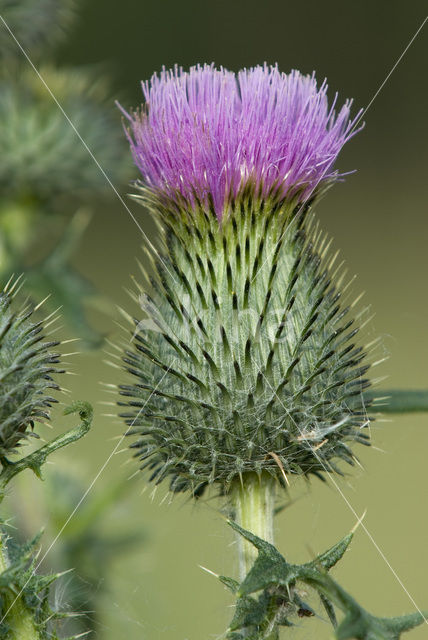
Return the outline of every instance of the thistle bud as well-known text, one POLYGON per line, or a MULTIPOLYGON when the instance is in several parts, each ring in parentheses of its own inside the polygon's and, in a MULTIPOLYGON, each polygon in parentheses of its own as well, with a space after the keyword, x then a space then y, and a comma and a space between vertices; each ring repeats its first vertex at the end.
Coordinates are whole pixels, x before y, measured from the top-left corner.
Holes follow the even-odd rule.
POLYGON ((368 383, 364 376, 368 368, 362 349, 351 342, 358 329, 341 301, 341 287, 325 237, 318 231, 310 211, 312 203, 340 176, 332 167, 343 144, 355 133, 348 100, 337 113, 328 106, 325 81, 318 89, 314 76, 280 73, 277 67, 256 67, 236 74, 209 66, 163 72, 143 85, 146 103, 139 112, 128 114, 128 135, 134 159, 143 176, 139 197, 161 224, 161 252, 154 259, 150 296, 144 295, 145 319, 137 318, 133 349, 126 349, 124 363, 133 380, 120 387, 128 433, 135 434, 135 453, 156 484, 169 477, 172 492, 187 491, 198 497, 208 485, 216 482, 224 493, 241 474, 266 472, 283 483, 291 474, 305 476, 338 470, 337 461, 354 462, 353 442, 368 443, 366 408, 361 394, 368 383))
POLYGON ((49 409, 52 403, 57 401, 49 395, 52 389, 60 389, 51 374, 60 372, 55 366, 59 361, 59 355, 51 351, 59 342, 43 342, 43 322, 33 322, 31 309, 12 310, 13 298, 13 285, 9 291, 7 287, 0 293, 0 459, 13 453, 30 436, 38 436, 33 432, 35 422, 49 420, 49 409))
MULTIPOLYGON (((22 203, 44 213, 57 213, 58 209, 53 206, 53 200, 67 192, 72 194, 105 190, 105 179, 65 118, 60 113, 50 94, 41 89, 40 80, 33 70, 25 67, 19 72, 19 84, 13 74, 4 74, 0 79, 0 119, 3 124, 0 133, 0 144, 3 156, 8 160, 0 165, 0 186, 3 197, 2 208, 6 208, 9 201, 22 203)), ((63 108, 78 123, 79 133, 95 156, 103 159, 103 166, 107 174, 119 181, 127 178, 129 171, 125 145, 119 131, 114 128, 115 122, 106 106, 109 95, 108 85, 103 79, 81 70, 71 69, 59 71, 47 65, 40 69, 43 79, 63 108), (111 137, 106 138, 106 131, 112 131, 111 137)), ((0 34, 0 45, 3 32, 16 45, 4 29, 0 34)), ((33 10, 40 11, 37 3, 33 10)))
POLYGON ((3 23, 0 35, 0 56, 9 59, 14 58, 21 62, 22 54, 20 47, 33 56, 38 56, 52 49, 52 46, 58 43, 66 32, 75 15, 76 4, 74 0, 39 0, 36 5, 30 0, 20 0, 20 2, 11 2, 7 0, 3 0, 0 4, 3 23))

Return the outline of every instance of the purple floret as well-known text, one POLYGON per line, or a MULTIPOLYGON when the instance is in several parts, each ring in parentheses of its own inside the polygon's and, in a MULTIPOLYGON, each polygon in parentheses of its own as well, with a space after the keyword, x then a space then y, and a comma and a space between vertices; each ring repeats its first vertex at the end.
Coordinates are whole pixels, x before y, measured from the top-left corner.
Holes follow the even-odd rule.
POLYGON ((212 65, 191 67, 189 73, 177 68, 153 75, 150 81, 142 84, 145 101, 140 111, 130 114, 124 112, 130 123, 128 134, 134 159, 148 188, 172 201, 183 200, 193 207, 198 200, 207 206, 212 201, 217 217, 221 218, 231 198, 235 198, 250 183, 261 196, 296 197, 302 202, 327 184, 339 176, 333 165, 343 145, 355 132, 355 126, 360 114, 350 120, 351 101, 347 100, 336 115, 335 108, 337 95, 329 109, 326 81, 318 89, 314 75, 306 76, 295 70, 288 74, 280 72, 276 66, 259 66, 234 73, 222 68, 217 69, 212 65))

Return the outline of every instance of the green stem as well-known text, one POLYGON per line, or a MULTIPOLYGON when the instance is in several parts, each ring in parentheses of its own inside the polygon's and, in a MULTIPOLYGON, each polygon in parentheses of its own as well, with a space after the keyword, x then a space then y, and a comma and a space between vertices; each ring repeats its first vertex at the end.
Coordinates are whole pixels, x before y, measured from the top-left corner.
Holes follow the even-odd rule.
MULTIPOLYGON (((234 519, 241 527, 273 545, 274 542, 273 520, 274 516, 275 488, 275 481, 270 474, 264 472, 260 474, 250 472, 242 475, 242 478, 236 480, 231 489, 231 496, 234 514, 234 519)), ((237 534, 240 579, 242 581, 251 569, 258 555, 257 549, 241 535, 237 534)), ((265 640, 278 640, 278 631, 276 627, 265 631, 261 637, 265 640)))
MULTIPOLYGON (((3 599, 3 609, 0 614, 5 618, 1 621, 7 626, 11 640, 40 640, 40 636, 34 619, 31 613, 26 606, 20 593, 16 594, 11 590, 10 596, 3 599)), ((3 540, 0 536, 0 575, 9 568, 9 561, 7 552, 3 540)))
POLYGON ((381 413, 403 413, 428 412, 428 390, 424 389, 416 390, 410 390, 388 389, 390 390, 368 391, 364 395, 367 402, 374 401, 373 408, 378 408, 381 413), (380 396, 384 399, 376 401, 380 396))
MULTIPOLYGON (((242 479, 236 480, 231 491, 235 521, 244 529, 273 544, 273 525, 275 481, 269 474, 264 472, 259 474, 253 472, 242 475, 242 479)), ((240 579, 243 580, 252 567, 257 556, 257 548, 238 534, 238 544, 240 579)))
POLYGON ((60 435, 39 449, 15 462, 13 462, 4 457, 0 457, 0 463, 1 467, 0 476, 0 503, 4 496, 5 489, 10 480, 22 471, 29 468, 41 479, 41 468, 50 454, 78 440, 88 432, 91 426, 93 417, 93 411, 92 407, 88 402, 80 401, 76 401, 72 404, 64 409, 64 415, 79 413, 81 424, 60 435))

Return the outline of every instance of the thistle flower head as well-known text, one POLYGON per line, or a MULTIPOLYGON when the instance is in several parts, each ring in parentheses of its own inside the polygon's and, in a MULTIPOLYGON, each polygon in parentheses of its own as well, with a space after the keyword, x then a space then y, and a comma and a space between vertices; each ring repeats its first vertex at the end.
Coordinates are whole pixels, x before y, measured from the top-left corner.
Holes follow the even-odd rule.
POLYGON ((0 458, 13 453, 20 444, 31 435, 35 435, 33 431, 34 422, 47 420, 49 416, 49 408, 56 400, 50 396, 51 390, 60 388, 53 379, 52 374, 59 371, 55 366, 59 361, 59 355, 50 350, 59 342, 43 342, 43 322, 33 322, 31 309, 14 312, 12 308, 13 298, 13 285, 9 290, 5 289, 0 292, 0 458))
POLYGON ((145 317, 136 319, 133 350, 126 346, 123 360, 132 380, 120 387, 128 433, 138 436, 133 445, 144 469, 151 469, 150 478, 158 483, 168 476, 172 492, 189 490, 198 497, 210 483, 218 483, 224 492, 241 474, 267 472, 284 483, 284 476, 339 471, 337 460, 355 463, 351 443, 368 444, 366 407, 362 391, 370 382, 364 377, 368 368, 362 348, 351 341, 358 330, 349 314, 350 306, 341 307, 341 282, 326 240, 301 205, 338 176, 331 167, 343 143, 352 135, 353 124, 349 119, 349 101, 336 115, 327 105, 325 84, 317 91, 315 79, 293 72, 288 76, 265 66, 234 74, 205 65, 183 74, 179 69, 156 76, 144 87, 147 103, 142 113, 131 116, 130 142, 134 157, 144 177, 144 197, 161 224, 162 254, 154 259, 154 273, 146 283, 151 295, 139 295, 145 317))
POLYGON ((230 204, 249 184, 261 197, 296 198, 302 201, 317 193, 339 176, 333 165, 343 145, 353 134, 358 115, 354 120, 350 119, 351 101, 346 101, 336 114, 336 97, 329 108, 327 98, 327 85, 325 80, 318 89, 314 75, 306 76, 295 70, 288 74, 280 72, 277 66, 258 66, 235 73, 210 65, 197 66, 184 73, 181 68, 165 71, 142 84, 145 102, 141 110, 130 115, 125 112, 130 124, 128 134, 134 159, 148 188, 168 197, 172 201, 183 200, 192 207, 198 202, 212 203, 219 219, 230 204))

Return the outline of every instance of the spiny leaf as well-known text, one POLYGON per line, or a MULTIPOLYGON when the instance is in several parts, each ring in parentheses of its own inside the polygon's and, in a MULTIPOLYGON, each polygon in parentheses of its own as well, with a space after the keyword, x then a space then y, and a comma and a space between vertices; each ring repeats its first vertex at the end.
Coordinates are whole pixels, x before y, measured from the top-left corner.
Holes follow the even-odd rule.
POLYGON ((345 612, 345 617, 336 631, 337 640, 400 640, 402 634, 427 621, 426 615, 420 612, 393 618, 376 617, 366 611, 339 585, 328 576, 324 576, 318 586, 322 593, 328 592, 330 598, 345 612))
POLYGON ((62 574, 56 573, 41 575, 36 572, 38 568, 36 550, 40 536, 36 536, 31 542, 21 545, 14 543, 9 545, 7 550, 5 544, 6 536, 3 531, 0 535, 0 551, 3 563, 7 566, 0 574, 0 615, 2 622, 0 629, 3 638, 14 640, 16 636, 16 617, 18 616, 20 620, 25 619, 25 624, 32 624, 39 640, 59 640, 55 623, 60 619, 73 615, 68 613, 51 609, 49 602, 50 588, 62 574))
POLYGON ((234 522, 228 522, 234 529, 258 548, 258 556, 253 566, 240 585, 230 579, 221 577, 222 582, 229 586, 238 596, 235 615, 230 626, 231 631, 242 629, 242 638, 246 638, 246 630, 256 640, 263 640, 268 619, 276 625, 281 625, 281 615, 285 615, 285 624, 290 624, 289 616, 304 611, 311 615, 315 612, 301 600, 297 590, 297 585, 300 581, 316 590, 336 632, 336 640, 400 640, 402 634, 428 620, 427 614, 420 612, 393 618, 376 617, 369 613, 327 573, 341 558, 349 546, 353 533, 349 534, 333 547, 310 562, 300 565, 289 564, 273 545, 244 530, 234 522), (338 627, 334 607, 339 608, 345 616, 338 627), (252 596, 255 592, 260 594, 257 599, 252 596))
POLYGON ((352 540, 353 534, 349 534, 328 550, 310 562, 300 565, 289 564, 273 545, 259 538, 250 532, 246 531, 235 522, 229 520, 229 525, 258 549, 258 556, 252 568, 240 586, 239 595, 248 595, 273 585, 278 585, 286 587, 288 591, 297 580, 310 576, 314 572, 327 571, 334 566, 342 557, 352 540))
POLYGON ((328 550, 320 555, 308 564, 315 567, 321 567, 327 571, 336 565, 338 561, 342 558, 344 554, 347 550, 353 538, 353 532, 350 532, 341 540, 328 550))

